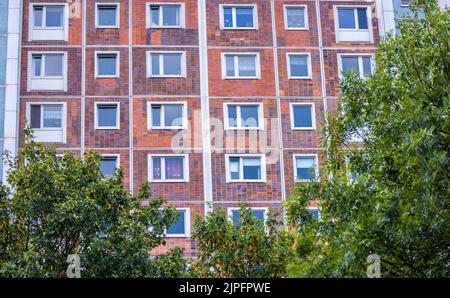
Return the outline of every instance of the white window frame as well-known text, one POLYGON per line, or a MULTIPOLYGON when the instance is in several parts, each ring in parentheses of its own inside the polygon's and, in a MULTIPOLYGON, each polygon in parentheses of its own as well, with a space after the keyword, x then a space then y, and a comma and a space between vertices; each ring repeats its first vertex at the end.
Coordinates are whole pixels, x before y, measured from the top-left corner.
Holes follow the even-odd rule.
POLYGON ((234 183, 239 182, 237 183, 248 182, 266 182, 266 158, 264 154, 225 154, 225 165, 226 183, 234 183), (261 175, 261 179, 244 179, 243 165, 242 158, 260 158, 261 175), (230 164, 230 158, 240 158, 239 167, 239 179, 231 179, 230 164))
POLYGON ((289 79, 312 79, 312 70, 311 57, 311 53, 307 52, 287 52, 286 55, 287 66, 288 76, 289 79), (306 76, 293 76, 291 73, 291 67, 290 60, 290 56, 301 56, 299 55, 305 56, 306 54, 307 58, 307 63, 308 75, 306 76))
POLYGON ((151 101, 147 102, 147 129, 150 130, 176 130, 187 129, 188 127, 188 123, 187 102, 185 101, 170 101, 154 102, 151 101), (161 109, 161 113, 160 118, 161 122, 161 126, 153 126, 152 111, 152 106, 155 105, 162 105, 160 106, 168 105, 172 105, 174 104, 183 105, 182 116, 182 125, 181 127, 175 126, 165 126, 164 123, 165 118, 164 113, 164 108, 161 109))
POLYGON ((223 103, 223 107, 224 123, 225 130, 264 130, 264 116, 263 103, 261 102, 225 102, 227 103, 223 103), (257 127, 243 127, 241 121, 241 119, 240 114, 241 116, 240 106, 258 106, 258 122, 259 126, 257 127), (228 106, 239 106, 239 108, 237 108, 237 124, 239 124, 235 127, 231 127, 229 121, 229 119, 228 106))
POLYGON ((27 90, 30 91, 59 91, 67 91, 67 56, 67 52, 63 51, 47 51, 43 52, 33 51, 29 51, 28 54, 27 79, 27 90), (34 74, 34 70, 33 55, 42 55, 43 59, 41 61, 41 74, 45 72, 45 55, 50 55, 53 54, 63 54, 62 69, 62 76, 42 76, 36 77, 34 74), (41 88, 32 87, 32 80, 36 80, 48 83, 44 83, 45 86, 41 88), (62 81, 62 89, 56 89, 52 88, 55 81, 62 81))
POLYGON ((179 2, 147 2, 146 5, 146 27, 147 29, 152 28, 159 29, 157 28, 165 29, 163 28, 170 29, 183 29, 186 27, 185 22, 185 3, 179 2), (180 25, 178 26, 164 26, 163 23, 163 11, 160 7, 159 14, 159 23, 161 23, 156 26, 152 25, 151 17, 150 6, 176 6, 174 5, 180 6, 180 25))
POLYGON ((245 79, 250 79, 252 80, 257 79, 261 79, 260 59, 260 55, 259 52, 222 52, 221 55, 221 63, 222 75, 222 79, 231 79, 229 80, 236 79, 240 80, 245 79), (238 56, 255 56, 255 70, 256 76, 239 76, 239 69, 238 56), (234 57, 234 62, 235 76, 227 76, 226 61, 226 56, 228 55, 233 55, 234 57))
MULTIPOLYGON (((167 234, 167 230, 168 229, 164 228, 164 233, 167 238, 187 238, 191 237, 191 221, 190 208, 178 208, 177 206, 176 211, 184 211, 185 213, 184 219, 185 233, 181 234, 167 234)), ((163 208, 159 208, 160 211, 162 211, 165 209, 163 208)))
POLYGON ((189 182, 189 154, 148 154, 148 181, 153 183, 157 183, 161 182, 166 183, 170 183, 189 182), (183 173, 184 179, 166 179, 165 168, 165 157, 183 157, 183 173), (161 179, 153 179, 153 157, 161 157, 161 179))
POLYGON ((315 159, 315 179, 311 179, 313 180, 312 181, 318 181, 319 179, 319 165, 318 154, 293 154, 293 165, 294 173, 293 171, 294 181, 297 182, 310 182, 311 180, 307 179, 299 179, 297 176, 297 168, 296 161, 297 157, 309 157, 307 158, 314 157, 315 159))
POLYGON ((400 0, 400 6, 403 7, 409 7, 410 5, 410 1, 407 2, 409 3, 404 3, 404 1, 402 0, 400 0))
POLYGON ((309 30, 308 11, 307 5, 293 4, 285 4, 283 10, 284 8, 284 18, 285 30, 294 30, 292 31, 299 30, 309 30), (304 10, 305 27, 288 27, 288 23, 287 10, 290 8, 303 8, 304 10))
MULTIPOLYGON (((42 126, 43 119, 42 106, 47 105, 62 105, 62 109, 61 113, 62 115, 61 122, 62 138, 62 142, 54 142, 56 143, 60 143, 65 144, 67 141, 67 102, 27 102, 26 105, 26 119, 28 123, 31 123, 31 105, 40 105, 41 107, 41 117, 40 121, 42 126)), ((44 128, 42 127, 37 129, 33 127, 33 131, 41 131, 45 132, 45 131, 49 132, 58 130, 60 129, 52 128, 44 128)), ((38 137, 36 137, 36 141, 39 142, 43 142, 38 140, 38 137)), ((54 143, 52 142, 46 142, 49 143, 54 143)))
POLYGON ((103 158, 107 158, 114 157, 116 158, 116 169, 115 167, 116 171, 120 168, 120 154, 101 154, 99 155, 103 158))
POLYGON ((104 2, 106 3, 101 2, 99 3, 95 3, 95 28, 103 29, 110 28, 120 28, 120 3, 118 2, 104 2), (99 10, 99 6, 116 6, 116 25, 100 25, 99 22, 99 18, 98 14, 99 10))
POLYGON ((255 4, 237 4, 232 3, 228 4, 219 4, 219 11, 220 29, 225 30, 258 30, 259 25, 258 22, 258 14, 257 5, 255 4), (252 8, 253 16, 253 27, 236 27, 236 21, 237 23, 236 14, 236 8, 241 8, 243 7, 247 7, 252 8), (233 23, 233 27, 225 27, 224 24, 224 8, 232 8, 233 23))
POLYGON ((147 51, 146 55, 147 65, 147 77, 153 77, 151 78, 157 77, 168 78, 172 77, 185 78, 186 76, 186 52, 184 51, 147 51), (181 54, 181 74, 179 75, 169 75, 161 74, 164 68, 164 60, 163 55, 166 54, 181 54), (153 75, 152 72, 152 62, 151 55, 153 54, 162 54, 159 58, 159 66, 160 74, 158 75, 153 75))
POLYGON ((338 58, 338 75, 339 79, 343 79, 343 68, 342 57, 353 57, 358 58, 359 75, 361 79, 367 77, 364 75, 363 68, 363 63, 362 58, 365 57, 370 57, 372 75, 375 68, 375 63, 374 54, 368 53, 339 53, 337 54, 338 58))
POLYGON ((95 78, 119 78, 120 76, 120 51, 95 51, 95 78), (98 72, 99 69, 98 64, 98 55, 102 55, 103 54, 116 54, 116 74, 114 75, 99 75, 98 72))
POLYGON ((316 126, 315 109, 315 104, 312 102, 291 102, 290 105, 291 130, 316 130, 316 126), (294 116, 294 107, 296 106, 311 106, 311 114, 312 126, 310 127, 295 127, 294 116))
POLYGON ((68 3, 60 2, 61 3, 50 2, 52 3, 46 2, 34 2, 29 4, 29 13, 28 20, 29 18, 28 27, 28 41, 39 40, 59 40, 68 41, 69 17, 69 8, 68 3), (34 15, 34 6, 44 6, 42 19, 42 23, 45 24, 45 20, 46 16, 44 11, 46 6, 64 6, 63 13, 63 27, 34 27, 35 22, 34 15), (43 31, 47 31, 45 35, 47 38, 36 38, 32 32, 36 30, 43 31), (62 38, 51 37, 52 33, 58 32, 56 31, 63 31, 62 38))
POLYGON ((105 130, 116 129, 120 129, 120 102, 105 102, 99 101, 101 102, 95 102, 94 105, 95 109, 94 116, 94 125, 96 130, 105 130), (99 118, 98 111, 98 106, 101 105, 115 105, 117 106, 116 125, 114 126, 99 126, 98 122, 99 118))
POLYGON ((372 12, 369 5, 339 5, 341 4, 333 6, 335 33, 336 43, 373 43, 374 39, 373 35, 372 16, 372 12), (355 20, 355 24, 357 28, 353 29, 347 28, 342 28, 344 29, 339 28, 338 9, 341 8, 351 8, 355 9, 362 8, 366 8, 366 14, 368 25, 368 29, 357 29, 359 25, 357 13, 354 14, 355 20), (339 33, 340 31, 349 33, 360 34, 368 34, 368 41, 362 41, 355 39, 350 40, 342 39, 339 33))
MULTIPOLYGON (((264 220, 264 225, 266 226, 268 218, 269 212, 269 207, 249 207, 252 211, 255 210, 257 211, 260 210, 264 211, 264 217, 263 222, 264 220)), ((240 211, 241 208, 239 207, 228 207, 227 210, 228 220, 231 222, 233 222, 233 211, 240 211)))

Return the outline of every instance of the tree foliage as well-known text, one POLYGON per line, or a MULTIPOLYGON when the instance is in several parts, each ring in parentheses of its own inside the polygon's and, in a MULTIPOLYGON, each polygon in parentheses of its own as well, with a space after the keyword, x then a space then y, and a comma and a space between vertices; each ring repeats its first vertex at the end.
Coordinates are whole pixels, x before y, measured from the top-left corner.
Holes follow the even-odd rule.
POLYGON ((329 115, 324 144, 328 150, 324 174, 320 182, 298 185, 288 203, 288 218, 293 225, 299 228, 306 215, 305 211, 311 200, 320 201, 322 220, 311 221, 300 229, 299 238, 304 240, 297 248, 297 258, 288 266, 291 276, 365 277, 368 255, 375 253, 381 257, 382 276, 435 277, 450 276, 450 220, 449 216, 450 190, 449 180, 450 122, 449 118, 450 54, 450 27, 449 10, 438 8, 436 1, 411 1, 414 14, 400 22, 400 35, 385 39, 379 46, 374 74, 365 80, 349 73, 341 82, 340 111, 329 115), (356 135, 363 141, 360 145, 351 143, 351 138, 356 135), (417 18, 420 10, 424 18, 417 18))
POLYGON ((245 205, 241 205, 239 224, 234 224, 222 208, 211 212, 205 220, 197 218, 195 223, 193 236, 198 243, 199 256, 198 260, 194 260, 191 274, 198 277, 247 278, 282 277, 286 275, 286 268, 290 254, 290 236, 283 230, 279 230, 282 225, 277 219, 277 215, 271 211, 264 223, 254 217, 251 208, 245 205))
POLYGON ((110 178, 103 177, 99 169, 100 157, 97 153, 89 152, 81 159, 68 152, 62 156, 58 155, 55 149, 36 143, 32 140, 31 131, 27 130, 24 143, 15 158, 7 157, 10 169, 7 181, 11 188, 4 186, 0 189, 0 277, 57 277, 64 274, 68 265, 66 261, 68 254, 79 254, 81 261, 82 277, 168 277, 181 275, 185 268, 182 249, 175 249, 162 256, 150 258, 149 253, 152 249, 164 243, 164 229, 176 220, 177 212, 171 207, 162 208, 165 202, 159 198, 149 199, 151 195, 149 184, 144 184, 136 196, 131 196, 122 184, 123 174, 122 169, 110 178))

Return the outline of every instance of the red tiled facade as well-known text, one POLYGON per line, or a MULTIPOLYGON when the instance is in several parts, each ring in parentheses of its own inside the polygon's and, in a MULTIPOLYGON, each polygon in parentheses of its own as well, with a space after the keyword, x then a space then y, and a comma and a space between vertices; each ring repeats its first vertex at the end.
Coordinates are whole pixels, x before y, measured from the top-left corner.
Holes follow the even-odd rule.
MULTIPOLYGON (((95 150, 102 154, 114 154, 119 156, 119 164, 125 172, 125 186, 136 193, 142 183, 149 180, 149 155, 187 154, 189 180, 182 182, 152 182, 153 196, 163 196, 173 207, 190 209, 188 224, 192 225, 195 214, 203 215, 215 208, 232 208, 245 201, 253 207, 274 208, 282 213, 282 206, 295 182, 294 154, 314 154, 318 156, 319 174, 326 150, 321 145, 325 111, 336 110, 339 93, 339 54, 374 55, 379 39, 375 0, 360 1, 286 0, 24 0, 22 19, 20 117, 20 132, 27 120, 27 103, 52 102, 66 104, 66 141, 56 143, 59 152, 69 151, 79 156, 88 151, 95 150), (29 90, 31 53, 64 52, 67 56, 66 72, 67 88, 59 91, 29 90), (67 4, 67 40, 33 40, 30 27, 32 4, 67 4), (338 42, 336 26, 336 7, 367 7, 370 41, 338 42), (226 158, 230 155, 259 155, 265 163, 265 180, 254 182, 229 182, 226 158), (229 103, 260 104, 263 127, 255 130, 226 128, 224 122, 224 109, 229 103), (184 103, 186 108, 186 126, 181 129, 153 129, 149 127, 149 104, 184 103), (224 79, 222 58, 225 53, 259 53, 259 77, 252 79, 224 79), (185 75, 178 77, 152 77, 148 75, 149 52, 184 52, 185 75), (148 28, 149 4, 182 4, 184 28, 148 28), (221 25, 221 6, 235 5, 256 7, 257 28, 249 29, 224 29, 221 25), (98 129, 95 124, 96 103, 118 103, 120 120, 117 129, 98 129), (96 76, 96 55, 99 51, 119 53, 118 76, 105 78, 96 76), (96 28, 96 4, 119 4, 118 28, 96 28), (313 129, 292 129, 292 107, 296 104, 312 104, 315 124, 313 129), (310 78, 289 78, 288 53, 298 53, 310 55, 310 78), (305 7, 307 28, 294 30, 286 28, 285 6, 305 7)), ((159 254, 176 245, 186 248, 186 255, 196 255, 196 247, 190 237, 168 237, 166 246, 157 248, 153 253, 159 254)))

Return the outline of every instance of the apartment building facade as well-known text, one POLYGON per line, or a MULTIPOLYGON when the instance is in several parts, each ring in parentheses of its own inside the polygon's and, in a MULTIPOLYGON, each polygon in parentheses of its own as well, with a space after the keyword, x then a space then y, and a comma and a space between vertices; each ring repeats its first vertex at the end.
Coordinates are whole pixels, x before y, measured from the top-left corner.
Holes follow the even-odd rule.
MULTIPOLYGON (((102 170, 105 176, 111 175, 117 166, 124 168, 124 185, 136 194, 143 182, 150 181, 154 196, 162 196, 179 211, 179 221, 167 230, 167 246, 156 249, 155 253, 163 252, 169 247, 178 245, 184 247, 188 256, 196 253, 195 244, 190 237, 194 214, 203 215, 218 208, 224 208, 233 220, 239 219, 239 202, 248 202, 257 218, 264 219, 270 207, 283 213, 282 204, 288 198, 295 183, 319 179, 326 151, 321 144, 326 112, 337 110, 339 79, 344 71, 355 71, 363 77, 374 70, 373 60, 384 16, 380 0, 240 0, 8 0, 16 4, 17 35, 20 45, 16 73, 20 83, 18 97, 11 96, 11 119, 6 123, 18 123, 10 130, 12 152, 23 143, 23 129, 27 123, 33 128, 37 141, 54 145, 61 153, 68 151, 80 156, 93 149, 102 155, 102 170)), ((318 217, 318 207, 312 204, 311 212, 318 217)))

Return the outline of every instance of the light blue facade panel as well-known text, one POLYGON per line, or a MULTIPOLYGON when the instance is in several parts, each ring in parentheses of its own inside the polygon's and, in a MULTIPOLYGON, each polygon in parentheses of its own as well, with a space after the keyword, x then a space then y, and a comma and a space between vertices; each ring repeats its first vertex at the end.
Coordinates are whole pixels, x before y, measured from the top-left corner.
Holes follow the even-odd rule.
POLYGON ((7 32, 8 20, 8 1, 6 0, 1 0, 0 3, 0 33, 5 33, 7 32))
POLYGON ((0 36, 0 85, 4 85, 5 83, 6 65, 7 45, 7 37, 5 36, 0 36))

